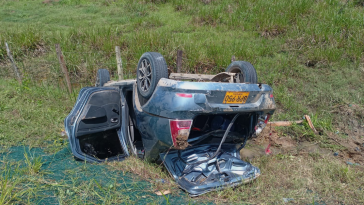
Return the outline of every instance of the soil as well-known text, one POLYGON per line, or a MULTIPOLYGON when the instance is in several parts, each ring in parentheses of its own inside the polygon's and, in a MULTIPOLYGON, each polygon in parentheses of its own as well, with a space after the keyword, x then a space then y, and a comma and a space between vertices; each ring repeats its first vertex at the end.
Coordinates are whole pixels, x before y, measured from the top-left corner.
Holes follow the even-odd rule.
POLYGON ((340 159, 345 163, 351 162, 352 163, 356 163, 360 165, 364 165, 364 137, 354 134, 358 132, 352 131, 351 133, 354 135, 349 135, 345 138, 344 138, 337 134, 333 133, 326 133, 331 144, 336 144, 343 148, 342 150, 335 152, 327 148, 320 147, 321 142, 311 142, 301 139, 304 141, 296 141, 289 137, 284 136, 280 136, 278 132, 273 128, 266 127, 260 135, 252 139, 247 142, 247 146, 241 150, 240 154, 242 159, 252 159, 256 157, 260 157, 266 154, 265 150, 270 143, 271 145, 270 149, 271 151, 271 155, 283 154, 300 155, 316 154, 325 155, 336 157, 340 159))
POLYGON ((334 109, 330 112, 337 114, 337 117, 341 119, 336 121, 342 122, 344 123, 338 123, 334 124, 334 127, 338 128, 337 129, 337 134, 341 134, 349 136, 360 137, 364 137, 364 107, 359 105, 353 104, 345 104, 343 105, 339 105, 332 108, 334 109))
POLYGON ((262 37, 267 37, 265 38, 271 37, 275 37, 286 32, 285 31, 284 29, 276 28, 272 28, 270 29, 265 29, 261 34, 262 37))
POLYGON ((55 2, 59 2, 59 0, 45 0, 41 3, 45 4, 49 4, 55 2))
POLYGON ((339 152, 338 153, 338 157, 345 161, 346 162, 358 163, 359 164, 364 165, 364 138, 360 136, 356 136, 352 135, 351 136, 347 136, 347 138, 343 138, 338 135, 333 133, 329 133, 329 138, 335 142, 335 143, 344 147, 346 149, 339 152))

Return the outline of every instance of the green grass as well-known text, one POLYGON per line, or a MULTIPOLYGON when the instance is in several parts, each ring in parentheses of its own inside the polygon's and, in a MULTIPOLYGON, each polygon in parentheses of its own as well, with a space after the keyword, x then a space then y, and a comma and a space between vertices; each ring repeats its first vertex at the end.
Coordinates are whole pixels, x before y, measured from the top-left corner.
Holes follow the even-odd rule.
MULTIPOLYGON (((310 115, 315 126, 322 135, 317 135, 310 130, 308 124, 279 129, 282 134, 300 140, 320 141, 320 146, 333 150, 342 150, 343 147, 331 143, 327 135, 335 130, 344 133, 348 122, 353 119, 357 122, 350 126, 363 126, 364 120, 363 108, 364 100, 364 60, 363 56, 364 34, 363 2, 359 0, 351 1, 329 0, 273 0, 242 1, 230 0, 142 0, 135 1, 127 0, 100 1, 90 0, 51 0, 19 1, 1 0, 0 6, 0 146, 4 148, 0 152, 5 152, 11 146, 22 145, 45 148, 49 153, 54 153, 68 145, 61 133, 64 119, 73 106, 78 91, 81 87, 93 85, 97 68, 106 68, 110 70, 113 80, 117 78, 114 48, 120 45, 125 77, 134 78, 138 58, 146 51, 159 51, 167 61, 168 67, 175 70, 177 49, 183 50, 183 72, 212 74, 223 71, 229 65, 232 54, 238 59, 251 62, 257 70, 259 82, 272 85, 278 108, 272 120, 300 120, 304 114, 310 115), (60 44, 68 67, 74 92, 67 93, 54 46, 60 44), (4 42, 8 42, 23 78, 23 84, 19 85, 14 79, 11 65, 7 59, 4 42), (356 105, 360 107, 350 116, 336 107, 344 105, 356 105)), ((271 189, 279 183, 268 177, 275 175, 268 169, 263 168, 263 173, 270 173, 257 183, 239 188, 238 195, 229 198, 232 190, 218 193, 217 202, 233 203, 241 200, 250 203, 281 203, 280 197, 287 198, 301 198, 306 203, 312 202, 311 195, 291 193, 271 189), (259 194, 266 193, 268 197, 258 199, 259 194), (270 192, 263 192, 262 187, 267 188, 270 192)), ((345 171, 341 165, 336 167, 329 160, 313 161, 302 159, 308 163, 309 174, 317 174, 330 182, 321 182, 319 177, 312 178, 315 190, 330 202, 328 189, 336 193, 343 189, 334 180, 330 180, 320 171, 314 171, 318 165, 330 173, 345 171)), ((29 173, 39 175, 37 166, 43 162, 39 159, 28 156, 29 173)), ((69 193, 73 192, 69 187, 60 191, 60 203, 70 203, 75 202, 69 193)), ((12 192, 2 191, 1 199, 4 204, 19 197, 12 192)), ((9 190, 13 190, 12 185, 18 184, 17 179, 3 178, 0 184, 9 190)), ((288 186, 295 189, 301 186, 312 186, 298 181, 288 186)), ((283 159, 273 168, 277 172, 287 164, 283 159)), ((352 176, 359 177, 358 173, 349 171, 350 177, 344 180, 355 184, 352 176)), ((346 203, 362 203, 362 198, 358 198, 358 202, 343 196, 346 203)), ((348 185, 353 194, 343 191, 349 196, 356 197, 354 186, 348 185)), ((264 167, 265 158, 256 160, 257 165, 264 167)), ((346 177, 339 172, 334 176, 346 177)), ((210 193, 209 197, 214 197, 217 193, 210 193)), ((93 183, 95 190, 97 185, 93 183)))
POLYGON ((0 204, 159 204, 169 202, 172 204, 181 203, 187 204, 189 200, 184 193, 177 191, 165 198, 154 194, 157 187, 128 173, 124 173, 115 168, 106 164, 95 164, 75 161, 70 150, 65 148, 54 154, 48 154, 39 148, 31 149, 28 147, 11 147, 0 159, 0 204))
POLYGON ((65 91, 53 85, 43 83, 35 85, 31 82, 25 81, 20 85, 14 80, 7 80, 1 79, 0 84, 0 146, 5 147, 20 145, 27 145, 33 147, 46 147, 50 149, 57 149, 57 147, 63 147, 65 137, 61 137, 61 133, 64 128, 63 122, 68 112, 72 109, 74 99, 74 96, 69 96, 65 91))
MULTIPOLYGON (((181 48, 184 52, 183 72, 214 73, 223 71, 230 62, 231 55, 235 55, 236 59, 249 61, 256 67, 260 82, 269 84, 274 88, 276 100, 280 107, 274 119, 283 120, 294 120, 305 114, 316 115, 319 121, 330 122, 338 119, 329 112, 332 106, 348 103, 364 104, 363 95, 364 86, 361 80, 364 74, 362 52, 364 33, 363 7, 351 1, 346 4, 340 1, 331 0, 323 1, 304 0, 294 1, 204 1, 107 1, 102 2, 81 0, 44 3, 37 1, 2 1, 0 19, 2 26, 0 30, 0 42, 7 41, 20 65, 23 74, 39 81, 54 79, 60 80, 61 76, 53 45, 60 42, 74 84, 92 84, 96 70, 101 67, 108 68, 116 77, 116 63, 114 55, 114 46, 121 46, 125 76, 130 77, 135 76, 135 67, 141 54, 147 51, 158 51, 164 55, 170 68, 175 69, 176 51, 181 48), (313 67, 306 66, 307 62, 313 62, 313 67)), ((4 46, 0 46, 0 60, 5 61, 6 54, 4 46)), ((11 75, 10 64, 7 72, 1 70, 0 75, 5 76, 11 75)))

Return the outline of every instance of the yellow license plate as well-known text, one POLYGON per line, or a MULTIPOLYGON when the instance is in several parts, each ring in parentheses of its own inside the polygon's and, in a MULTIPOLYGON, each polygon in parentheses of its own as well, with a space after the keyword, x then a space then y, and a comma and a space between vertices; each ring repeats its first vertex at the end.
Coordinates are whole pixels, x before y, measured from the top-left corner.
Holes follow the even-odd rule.
POLYGON ((249 92, 226 92, 224 99, 223 104, 242 104, 246 103, 247 100, 249 95, 249 92))

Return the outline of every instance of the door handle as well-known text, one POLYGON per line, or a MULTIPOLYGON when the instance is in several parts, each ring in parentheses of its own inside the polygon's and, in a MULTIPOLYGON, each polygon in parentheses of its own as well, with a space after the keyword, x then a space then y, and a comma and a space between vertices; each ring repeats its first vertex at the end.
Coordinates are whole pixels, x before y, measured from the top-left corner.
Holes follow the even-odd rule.
POLYGON ((118 118, 111 118, 110 122, 111 121, 113 123, 117 123, 118 122, 118 118))

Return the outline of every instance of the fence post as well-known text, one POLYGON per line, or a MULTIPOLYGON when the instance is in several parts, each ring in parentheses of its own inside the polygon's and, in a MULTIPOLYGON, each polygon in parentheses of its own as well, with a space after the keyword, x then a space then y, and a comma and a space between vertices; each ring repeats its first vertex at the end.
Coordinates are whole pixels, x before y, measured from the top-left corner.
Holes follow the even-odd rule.
POLYGON ((236 56, 232 55, 231 60, 231 62, 235 61, 235 57, 236 56))
POLYGON ((18 67, 16 65, 10 50, 8 45, 6 41, 5 43, 7 54, 13 66, 14 72, 16 76, 18 81, 21 85, 21 82, 22 84, 20 74, 18 70, 18 67))
POLYGON ((72 90, 69 76, 68 72, 64 59, 61 49, 60 45, 59 44, 55 44, 56 51, 57 55, 60 65, 61 69, 63 72, 65 76, 66 80, 66 81, 70 95, 72 92, 72 90))
POLYGON ((123 80, 123 73, 122 62, 120 48, 119 46, 115 46, 116 58, 117 64, 118 78, 119 80, 123 80))
POLYGON ((181 50, 177 50, 177 73, 180 73, 181 72, 182 60, 183 51, 181 50))

